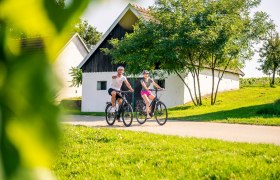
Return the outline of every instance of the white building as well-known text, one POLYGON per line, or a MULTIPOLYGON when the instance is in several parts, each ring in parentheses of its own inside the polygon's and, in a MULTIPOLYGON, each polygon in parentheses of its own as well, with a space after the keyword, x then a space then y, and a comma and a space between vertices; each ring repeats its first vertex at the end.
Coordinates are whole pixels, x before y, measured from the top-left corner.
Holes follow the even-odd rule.
MULTIPOLYGON (((123 11, 97 44, 93 50, 88 54, 78 67, 83 70, 83 79, 82 102, 82 112, 101 112, 105 110, 106 102, 110 101, 110 97, 107 91, 111 83, 112 78, 112 74, 114 74, 118 65, 114 65, 111 63, 112 59, 110 56, 104 54, 99 48, 108 48, 109 46, 107 41, 113 38, 120 38, 124 37, 125 33, 129 33, 133 31, 133 26, 137 20, 141 17, 149 21, 150 17, 146 10, 139 7, 136 7, 129 4, 123 11)), ((160 98, 168 107, 179 105, 189 102, 191 99, 188 91, 184 84, 176 74, 167 76, 164 80, 159 80, 159 84, 165 88, 165 91, 161 93, 160 98)), ((239 89, 239 76, 244 74, 239 70, 235 71, 226 71, 220 85, 219 91, 225 91, 239 89)), ((210 69, 205 68, 200 74, 201 90, 202 95, 206 95, 211 93, 211 79, 212 77, 210 69)), ((139 82, 139 76, 138 79, 130 79, 132 86, 134 86, 135 92, 134 100, 141 98, 140 94, 141 86, 139 82)), ((193 87, 193 82, 191 74, 185 73, 181 75, 192 89, 193 87)), ((218 77, 215 77, 215 81, 218 82, 218 77)), ((217 70, 215 74, 219 74, 217 70)))
POLYGON ((77 33, 72 36, 72 37, 67 43, 61 51, 58 56, 55 62, 54 67, 57 74, 62 84, 62 88, 58 93, 58 95, 57 100, 61 100, 67 98, 77 97, 81 97, 82 95, 82 87, 70 87, 72 78, 70 74, 70 69, 73 67, 77 67, 87 55, 88 55, 89 51, 87 47, 81 38, 78 33, 77 33))

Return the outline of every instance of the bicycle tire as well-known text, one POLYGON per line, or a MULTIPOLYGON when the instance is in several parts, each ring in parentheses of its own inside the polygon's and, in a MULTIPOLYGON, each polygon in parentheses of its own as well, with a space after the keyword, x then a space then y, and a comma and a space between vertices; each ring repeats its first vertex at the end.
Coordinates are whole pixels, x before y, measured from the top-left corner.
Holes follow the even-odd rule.
POLYGON ((113 126, 115 122, 116 118, 115 113, 112 113, 110 112, 112 105, 110 102, 109 105, 108 103, 105 109, 105 113, 106 121, 109 126, 113 126))
POLYGON ((139 124, 144 124, 147 120, 146 115, 146 111, 144 111, 145 104, 142 102, 138 102, 136 106, 136 119, 139 124))
POLYGON ((130 104, 126 104, 123 106, 122 113, 122 119, 125 126, 128 127, 132 124, 133 120, 133 110, 130 104))
POLYGON ((156 104, 154 113, 155 117, 156 120, 159 125, 163 125, 167 122, 168 116, 168 112, 166 106, 163 102, 159 101, 156 104))

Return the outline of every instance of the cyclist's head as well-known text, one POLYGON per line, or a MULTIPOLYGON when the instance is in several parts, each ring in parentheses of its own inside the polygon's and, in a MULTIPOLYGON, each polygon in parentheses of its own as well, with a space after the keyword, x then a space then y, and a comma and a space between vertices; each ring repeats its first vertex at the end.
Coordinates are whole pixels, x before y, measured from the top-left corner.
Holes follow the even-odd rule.
POLYGON ((123 74, 124 70, 124 67, 123 66, 119 66, 117 69, 118 74, 123 74))
POLYGON ((144 78, 149 77, 149 71, 148 70, 144 70, 143 73, 144 78))

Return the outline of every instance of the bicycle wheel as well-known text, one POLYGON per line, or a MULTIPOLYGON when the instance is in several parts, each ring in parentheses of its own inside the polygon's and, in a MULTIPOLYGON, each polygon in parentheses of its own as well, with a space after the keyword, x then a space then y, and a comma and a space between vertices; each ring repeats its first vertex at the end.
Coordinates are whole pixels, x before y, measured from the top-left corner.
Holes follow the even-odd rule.
POLYGON ((116 118, 115 117, 115 113, 110 112, 112 107, 112 104, 110 103, 108 104, 107 105, 105 111, 105 115, 107 124, 111 126, 114 125, 116 118))
POLYGON ((160 101, 156 103, 155 109, 154 113, 155 117, 156 120, 159 125, 164 125, 167 121, 168 116, 168 112, 166 106, 163 102, 160 101))
POLYGON ((128 127, 132 124, 133 120, 133 112, 132 108, 130 104, 126 104, 123 106, 122 113, 122 119, 125 126, 128 127))
POLYGON ((139 124, 144 124, 146 121, 147 120, 146 115, 146 111, 145 104, 142 102, 138 102, 136 106, 136 119, 139 124))

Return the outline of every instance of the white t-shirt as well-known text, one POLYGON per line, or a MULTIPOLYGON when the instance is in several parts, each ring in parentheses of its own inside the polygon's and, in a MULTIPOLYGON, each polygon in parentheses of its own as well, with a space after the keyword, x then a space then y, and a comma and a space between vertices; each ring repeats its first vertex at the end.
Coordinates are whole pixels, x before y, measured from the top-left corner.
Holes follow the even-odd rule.
POLYGON ((116 90, 120 91, 122 85, 125 80, 126 80, 128 79, 124 76, 118 77, 118 76, 114 79, 112 79, 111 88, 116 90))

